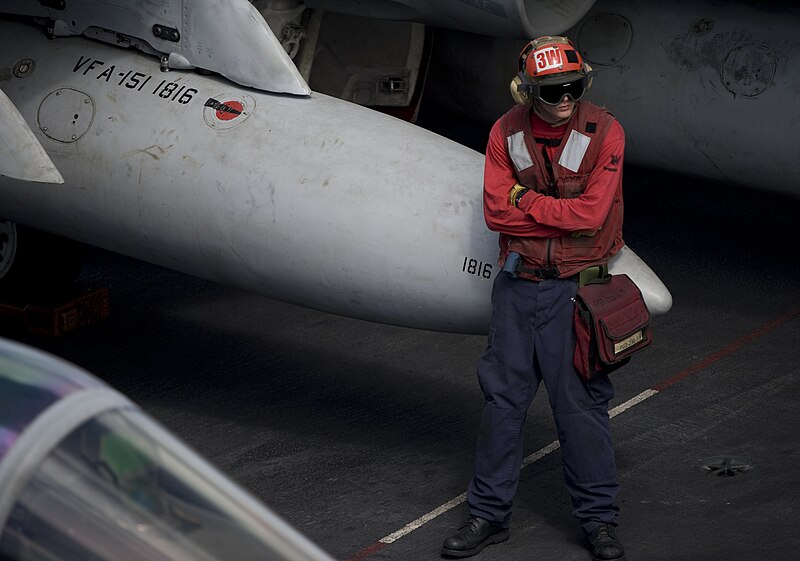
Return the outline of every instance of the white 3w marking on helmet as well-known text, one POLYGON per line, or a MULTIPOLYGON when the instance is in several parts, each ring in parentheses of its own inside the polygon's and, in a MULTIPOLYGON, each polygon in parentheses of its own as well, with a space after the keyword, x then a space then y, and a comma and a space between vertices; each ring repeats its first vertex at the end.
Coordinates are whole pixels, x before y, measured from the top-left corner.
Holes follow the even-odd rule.
POLYGON ((546 47, 534 52, 533 54, 537 71, 542 71, 563 66, 562 56, 560 51, 554 47, 546 47))

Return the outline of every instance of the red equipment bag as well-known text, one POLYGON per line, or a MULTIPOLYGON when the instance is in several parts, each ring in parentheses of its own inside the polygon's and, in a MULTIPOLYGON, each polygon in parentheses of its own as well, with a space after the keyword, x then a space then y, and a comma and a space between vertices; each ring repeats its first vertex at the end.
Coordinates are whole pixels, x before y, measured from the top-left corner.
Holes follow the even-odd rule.
POLYGON ((640 290, 626 274, 617 274, 594 280, 579 288, 575 300, 575 324, 576 344, 573 362, 578 373, 587 380, 606 375, 627 363, 632 355, 649 346, 652 341, 652 331, 650 325, 650 315, 640 290))

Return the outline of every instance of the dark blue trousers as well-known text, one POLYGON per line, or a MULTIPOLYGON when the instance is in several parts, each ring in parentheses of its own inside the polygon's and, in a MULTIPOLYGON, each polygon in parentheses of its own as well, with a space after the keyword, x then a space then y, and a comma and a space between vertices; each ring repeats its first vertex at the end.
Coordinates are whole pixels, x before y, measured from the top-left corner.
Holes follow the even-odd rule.
POLYGON ((487 349, 478 362, 478 379, 486 399, 475 452, 474 474, 467 491, 467 500, 471 514, 505 527, 509 526, 513 499, 517 491, 523 454, 522 431, 528 409, 542 380, 546 387, 559 438, 566 486, 572 501, 573 513, 587 533, 603 523, 614 524, 618 509, 614 502, 618 491, 613 450, 609 430, 608 403, 614 394, 613 386, 606 376, 586 383, 571 366, 574 348, 573 311, 577 282, 570 280, 554 279, 537 282, 515 278, 502 271, 495 279, 492 295, 492 317, 487 349))

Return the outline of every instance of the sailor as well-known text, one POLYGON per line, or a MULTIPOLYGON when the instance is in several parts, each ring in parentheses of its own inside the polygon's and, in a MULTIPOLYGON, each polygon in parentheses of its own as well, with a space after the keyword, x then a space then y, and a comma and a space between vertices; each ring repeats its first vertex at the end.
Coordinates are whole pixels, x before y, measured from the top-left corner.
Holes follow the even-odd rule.
POLYGON ((619 488, 609 427, 608 404, 615 392, 607 376, 587 381, 574 371, 573 297, 585 276, 601 269, 624 244, 622 234, 623 202, 622 194, 623 128, 608 111, 582 99, 591 84, 593 72, 568 38, 547 36, 532 40, 520 54, 518 75, 510 86, 517 104, 496 122, 491 131, 486 152, 484 183, 484 211, 487 227, 499 233, 501 273, 495 277, 492 296, 492 317, 487 348, 477 364, 478 379, 486 399, 474 456, 474 472, 466 493, 470 516, 466 524, 443 542, 442 555, 466 558, 508 538, 514 497, 518 487, 523 451, 522 435, 526 414, 542 381, 547 390, 561 448, 564 477, 574 511, 595 561, 624 560, 624 551, 615 531, 618 509, 615 501, 619 488))

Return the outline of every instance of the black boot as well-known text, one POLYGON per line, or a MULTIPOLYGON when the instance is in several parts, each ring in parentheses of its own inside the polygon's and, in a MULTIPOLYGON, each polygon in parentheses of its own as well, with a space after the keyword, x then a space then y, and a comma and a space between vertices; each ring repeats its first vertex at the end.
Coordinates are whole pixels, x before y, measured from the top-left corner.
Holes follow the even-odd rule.
POLYGON ((445 540, 441 551, 442 555, 454 557, 467 557, 477 554, 488 545, 503 542, 509 538, 509 529, 495 525, 484 519, 474 516, 469 518, 465 525, 459 529, 456 533, 445 540))
POLYGON ((624 561, 624 549, 620 541, 616 536, 614 527, 608 524, 603 524, 588 534, 586 539, 591 550, 594 561, 624 561))

